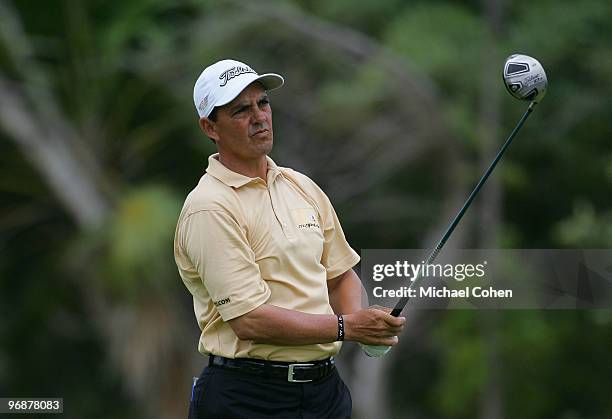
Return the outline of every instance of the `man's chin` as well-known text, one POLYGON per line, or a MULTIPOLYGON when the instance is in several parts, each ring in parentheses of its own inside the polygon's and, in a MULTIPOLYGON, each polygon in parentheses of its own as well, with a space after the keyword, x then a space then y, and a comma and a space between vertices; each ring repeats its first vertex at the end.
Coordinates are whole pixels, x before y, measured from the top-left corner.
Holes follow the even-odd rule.
POLYGON ((262 145, 262 151, 267 155, 272 151, 273 145, 273 141, 271 140, 262 145))
POLYGON ((273 139, 272 135, 271 135, 266 138, 262 138, 260 139, 254 138, 254 144, 260 152, 267 154, 272 150, 273 146, 273 139))

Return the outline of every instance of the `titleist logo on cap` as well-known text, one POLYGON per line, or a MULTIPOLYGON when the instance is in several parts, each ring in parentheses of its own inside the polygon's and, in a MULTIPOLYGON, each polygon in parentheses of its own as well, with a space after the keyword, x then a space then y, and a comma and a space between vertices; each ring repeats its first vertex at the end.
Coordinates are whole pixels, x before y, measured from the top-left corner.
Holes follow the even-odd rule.
POLYGON ((222 73, 219 77, 221 81, 220 86, 221 87, 225 86, 231 79, 240 75, 248 73, 257 73, 248 66, 241 67, 243 66, 236 66, 228 69, 222 73))

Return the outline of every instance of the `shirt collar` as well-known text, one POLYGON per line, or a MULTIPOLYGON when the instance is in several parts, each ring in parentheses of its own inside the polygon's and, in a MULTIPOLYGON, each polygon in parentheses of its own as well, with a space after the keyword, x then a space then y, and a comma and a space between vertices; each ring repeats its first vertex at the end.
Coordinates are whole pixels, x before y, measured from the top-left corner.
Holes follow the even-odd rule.
MULTIPOLYGON (((205 171, 228 186, 235 188, 239 188, 249 183, 258 181, 259 177, 252 178, 233 171, 222 164, 218 159, 219 154, 216 153, 208 157, 208 167, 205 171)), ((267 174, 267 183, 270 184, 274 181, 280 172, 279 168, 269 156, 266 157, 268 167, 267 174)))

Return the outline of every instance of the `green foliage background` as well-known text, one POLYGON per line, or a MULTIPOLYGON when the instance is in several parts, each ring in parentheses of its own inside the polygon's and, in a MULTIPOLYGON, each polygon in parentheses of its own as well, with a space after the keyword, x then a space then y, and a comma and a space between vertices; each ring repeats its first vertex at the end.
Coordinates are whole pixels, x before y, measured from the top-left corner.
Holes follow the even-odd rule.
MULTIPOLYGON (((275 161, 310 174, 329 194, 341 218, 346 235, 354 248, 429 247, 427 234, 458 206, 447 197, 472 185, 483 168, 483 111, 488 105, 500 111, 493 142, 499 145, 525 108, 505 94, 500 80, 494 92, 484 84, 490 67, 500 74, 504 58, 512 52, 526 52, 542 61, 550 81, 549 91, 495 174, 501 191, 498 247, 519 248, 612 248, 612 25, 612 3, 604 0, 430 1, 228 1, 164 0, 27 2, 2 0, 0 4, 0 96, 8 98, 0 106, 19 109, 13 97, 23 97, 26 115, 41 126, 43 144, 57 124, 69 127, 69 151, 84 162, 83 176, 107 205, 98 223, 80 223, 27 146, 0 119, 0 392, 0 396, 58 395, 71 406, 66 417, 93 418, 158 417, 129 377, 132 369, 117 349, 116 329, 131 333, 130 325, 107 314, 123 310, 145 320, 161 335, 175 333, 182 339, 152 338, 135 357, 148 357, 173 369, 173 353, 194 352, 197 336, 190 301, 175 270, 171 245, 181 201, 201 176, 214 146, 199 132, 190 94, 196 77, 207 64, 229 56, 245 61, 260 71, 276 71, 286 76, 286 87, 272 94, 275 123, 275 161), (502 16, 493 32, 485 11, 499 7, 502 16), (168 320, 166 327, 154 321, 151 310, 168 320)), ((522 311, 497 313, 492 333, 487 313, 454 311, 434 314, 424 324, 426 341, 406 344, 388 372, 390 416, 417 418, 472 418, 477 416, 490 379, 487 355, 493 337, 497 346, 505 418, 612 418, 611 384, 612 313, 601 311, 522 311)), ((463 245, 477 247, 480 230, 476 208, 462 224, 463 245)), ((191 372, 180 377, 156 376, 179 388, 187 401, 191 372)))

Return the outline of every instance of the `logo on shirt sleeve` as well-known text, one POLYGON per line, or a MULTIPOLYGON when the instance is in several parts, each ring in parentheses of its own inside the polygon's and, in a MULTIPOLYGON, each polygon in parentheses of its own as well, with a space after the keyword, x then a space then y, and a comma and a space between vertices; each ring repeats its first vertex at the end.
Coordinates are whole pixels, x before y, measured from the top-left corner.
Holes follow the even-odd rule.
POLYGON ((214 301, 213 304, 218 307, 219 306, 224 305, 228 303, 230 303, 230 298, 229 297, 216 301, 214 301))

